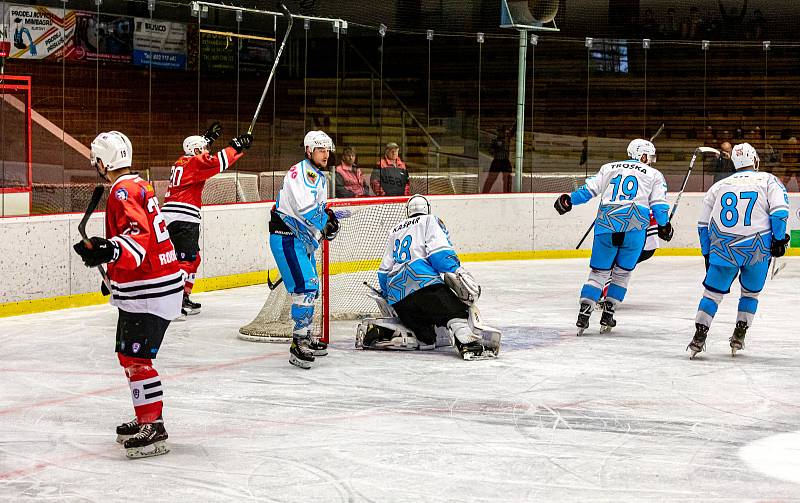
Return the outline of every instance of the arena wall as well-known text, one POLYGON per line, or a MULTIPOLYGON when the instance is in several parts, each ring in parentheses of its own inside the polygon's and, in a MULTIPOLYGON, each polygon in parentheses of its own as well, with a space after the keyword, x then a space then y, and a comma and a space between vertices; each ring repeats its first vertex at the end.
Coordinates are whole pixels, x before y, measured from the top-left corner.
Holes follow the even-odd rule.
MULTIPOLYGON (((488 260, 588 257, 591 241, 591 235, 580 251, 573 249, 594 217, 596 202, 577 207, 566 216, 559 216, 553 208, 554 194, 499 194, 495 195, 430 196, 434 212, 446 223, 457 250, 465 261, 488 260)), ((105 302, 98 292, 100 281, 97 271, 84 267, 71 245, 80 239, 76 227, 82 214, 68 214, 0 219, 0 280, 0 317, 105 302)), ((271 203, 210 206, 204 208, 201 244, 202 261, 196 291, 236 287, 266 282, 266 270, 276 267, 267 246, 267 220, 271 203)), ((696 225, 703 194, 687 193, 682 200, 674 222, 676 233, 669 247, 658 252, 664 254, 698 254, 696 225)), ((800 194, 792 194, 789 229, 800 229, 800 194)), ((91 235, 102 234, 104 214, 98 213, 92 217, 86 231, 91 235)), ((800 255, 800 250, 792 249, 791 254, 800 255)))

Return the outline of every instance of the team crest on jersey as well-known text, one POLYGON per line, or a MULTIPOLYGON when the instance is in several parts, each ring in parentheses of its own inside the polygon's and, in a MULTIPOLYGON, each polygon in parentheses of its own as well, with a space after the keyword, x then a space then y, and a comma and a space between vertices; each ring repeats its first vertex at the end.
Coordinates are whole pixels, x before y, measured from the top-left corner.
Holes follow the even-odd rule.
POLYGON ((310 182, 315 183, 316 183, 318 177, 317 173, 312 170, 307 170, 306 172, 306 176, 310 182))
POLYGON ((126 189, 122 188, 120 188, 115 192, 115 196, 118 200, 123 201, 128 199, 128 193, 126 189))
POLYGON ((140 349, 141 348, 140 343, 133 343, 132 348, 132 352, 134 353, 138 353, 140 349))

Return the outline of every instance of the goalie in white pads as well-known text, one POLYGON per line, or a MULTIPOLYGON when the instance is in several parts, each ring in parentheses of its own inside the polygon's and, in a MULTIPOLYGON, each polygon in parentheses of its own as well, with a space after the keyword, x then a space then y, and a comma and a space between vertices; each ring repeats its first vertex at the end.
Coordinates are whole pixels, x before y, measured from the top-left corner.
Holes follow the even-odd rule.
POLYGON ((492 358, 497 356, 500 346, 500 332, 490 327, 483 326, 474 303, 480 295, 480 288, 470 273, 463 268, 449 238, 449 233, 440 219, 430 213, 430 205, 426 198, 416 194, 407 203, 407 219, 400 222, 391 230, 385 253, 378 272, 378 278, 381 291, 372 296, 379 305, 382 317, 363 320, 358 329, 356 345, 365 349, 397 349, 402 350, 435 349, 437 340, 437 333, 448 336, 450 342, 465 360, 492 358))

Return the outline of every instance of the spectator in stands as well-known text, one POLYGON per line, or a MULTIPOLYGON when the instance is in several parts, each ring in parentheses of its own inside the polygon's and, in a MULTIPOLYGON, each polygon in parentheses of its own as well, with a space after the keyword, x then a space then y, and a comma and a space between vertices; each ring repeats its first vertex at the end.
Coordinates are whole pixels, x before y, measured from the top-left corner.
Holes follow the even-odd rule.
POLYGON ((763 15, 762 11, 756 8, 753 12, 753 18, 748 24, 749 33, 748 34, 748 38, 755 40, 765 40, 767 37, 767 22, 763 15))
POLYGON ((667 13, 663 23, 659 27, 659 32, 663 38, 670 39, 675 39, 679 35, 680 29, 679 22, 677 17, 675 8, 671 7, 667 9, 667 13))
POLYGON ((587 168, 588 158, 588 139, 584 139, 582 142, 582 149, 579 163, 579 167, 584 169, 587 168))
POLYGON ((492 153, 493 158, 482 192, 486 193, 491 192, 492 187, 499 174, 502 174, 503 188, 504 193, 511 192, 511 180, 512 166, 510 162, 509 155, 510 136, 512 128, 504 126, 498 128, 496 137, 492 140, 490 148, 492 153))
POLYGON ((681 34, 683 39, 689 39, 693 40, 701 38, 703 27, 703 19, 701 16, 697 7, 694 6, 690 8, 688 17, 684 19, 681 29, 681 34))
POLYGON ((720 156, 712 163, 712 172, 714 176, 714 182, 721 180, 736 171, 735 167, 731 158, 732 146, 730 142, 725 141, 720 144, 720 156))
POLYGON ((650 8, 646 8, 644 12, 640 21, 640 27, 642 35, 647 36, 652 36, 656 34, 658 29, 658 24, 655 17, 653 10, 650 8))
POLYGON ((341 156, 341 163, 335 169, 335 196, 338 198, 346 198, 361 197, 369 195, 369 187, 367 181, 356 162, 356 154, 354 149, 350 147, 343 148, 341 156))
POLYGON ((726 12, 722 0, 718 0, 718 5, 721 18, 720 29, 720 34, 723 39, 733 39, 741 36, 743 29, 743 23, 747 8, 747 0, 743 0, 741 10, 737 13, 739 14, 726 12))
POLYGON ((788 139, 786 145, 785 149, 781 157, 782 171, 779 175, 783 184, 786 186, 787 190, 796 190, 800 191, 800 145, 797 138, 793 136, 788 139), (789 187, 793 177, 796 181, 797 187, 789 187))
POLYGON ((395 196, 410 195, 409 175, 405 163, 399 158, 399 144, 392 142, 386 144, 383 156, 376 166, 371 175, 370 184, 373 191, 376 196, 395 196))

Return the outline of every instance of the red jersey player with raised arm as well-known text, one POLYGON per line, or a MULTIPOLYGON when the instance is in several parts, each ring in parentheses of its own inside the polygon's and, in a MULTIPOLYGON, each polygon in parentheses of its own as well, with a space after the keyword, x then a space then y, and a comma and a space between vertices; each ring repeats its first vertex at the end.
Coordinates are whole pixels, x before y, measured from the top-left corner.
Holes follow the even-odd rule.
POLYGON ((210 155, 208 148, 221 134, 221 124, 215 121, 202 136, 190 136, 185 139, 183 145, 185 155, 179 158, 172 167, 170 183, 162 210, 167 221, 169 230, 176 252, 180 267, 186 274, 183 302, 181 311, 183 315, 199 313, 201 305, 192 301, 189 297, 193 288, 196 274, 201 260, 199 244, 202 198, 203 189, 207 180, 234 164, 252 144, 252 135, 244 134, 232 139, 228 147, 223 148, 215 155, 210 155))
POLYGON ((152 366, 170 321, 179 315, 183 289, 183 272, 179 269, 173 246, 152 185, 131 171, 132 147, 128 138, 120 132, 112 131, 97 136, 91 145, 91 162, 101 176, 112 183, 106 209, 105 237, 92 237, 88 244, 82 240, 73 246, 88 268, 107 263, 111 289, 111 304, 119 309, 116 337, 116 352, 129 381, 136 418, 117 427, 118 441, 124 443, 129 458, 145 457, 163 454, 169 451, 164 441, 168 438, 162 419, 162 389, 159 374, 152 366))

